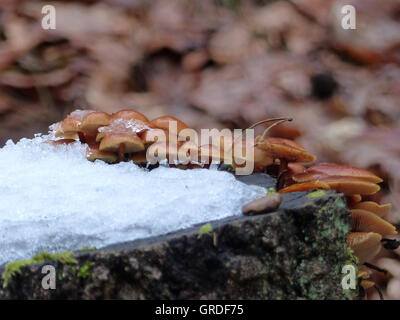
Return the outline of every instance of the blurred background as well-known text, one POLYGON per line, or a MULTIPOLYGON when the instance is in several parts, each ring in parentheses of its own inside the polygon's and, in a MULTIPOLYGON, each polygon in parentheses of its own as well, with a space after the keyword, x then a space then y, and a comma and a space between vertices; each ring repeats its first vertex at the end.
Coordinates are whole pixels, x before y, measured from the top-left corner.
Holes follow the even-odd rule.
MULTIPOLYGON (((400 201, 400 2, 396 0, 283 0, 279 1, 257 0, 143 0, 63 1, 1 0, 0 5, 0 147, 9 139, 16 141, 39 132, 46 133, 50 124, 62 119, 74 109, 95 109, 111 113, 126 108, 133 108, 143 113, 150 119, 163 115, 174 115, 194 128, 245 128, 257 121, 275 116, 290 116, 294 118, 293 124, 276 127, 272 135, 294 139, 318 156, 318 160, 344 163, 372 170, 386 180, 376 200, 393 203, 394 209, 388 220, 398 225, 400 201), (357 11, 356 30, 344 30, 341 26, 343 15, 340 10, 344 4, 352 4, 357 11), (56 30, 45 30, 41 28, 42 8, 46 3, 56 7, 56 30)), ((385 291, 385 298, 400 299, 400 262, 398 253, 383 252, 375 263, 390 270, 393 276, 376 278, 385 291)), ((369 298, 378 298, 372 291, 369 298)))

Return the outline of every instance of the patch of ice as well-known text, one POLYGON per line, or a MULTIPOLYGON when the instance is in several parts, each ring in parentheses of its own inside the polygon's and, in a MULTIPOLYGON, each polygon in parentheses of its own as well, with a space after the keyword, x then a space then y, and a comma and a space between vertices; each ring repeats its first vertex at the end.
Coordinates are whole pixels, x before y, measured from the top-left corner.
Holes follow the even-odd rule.
POLYGON ((244 204, 265 194, 265 189, 248 186, 238 181, 230 173, 204 169, 184 170, 162 167, 149 171, 138 167, 132 163, 124 163, 109 165, 99 161, 93 163, 86 160, 85 155, 86 146, 79 143, 63 146, 53 146, 43 142, 47 137, 36 136, 33 140, 23 139, 16 144, 10 141, 0 150, 0 264, 13 260, 28 258, 40 251, 58 252, 91 246, 100 247, 114 243, 148 237, 170 232, 208 221, 241 214, 241 208, 244 204))

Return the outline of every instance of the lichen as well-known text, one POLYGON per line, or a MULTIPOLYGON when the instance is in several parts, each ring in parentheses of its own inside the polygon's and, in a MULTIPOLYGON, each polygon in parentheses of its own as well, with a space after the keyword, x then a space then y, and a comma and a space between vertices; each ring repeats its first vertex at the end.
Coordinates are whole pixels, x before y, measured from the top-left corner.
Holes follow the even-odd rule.
POLYGON ((94 262, 87 262, 83 264, 82 267, 79 268, 77 275, 79 277, 85 279, 91 276, 92 272, 92 269, 95 264, 94 262))
POLYGON ((208 234, 210 234, 212 231, 212 225, 209 223, 206 224, 201 227, 199 231, 199 235, 208 234))
POLYGON ((322 196, 326 194, 326 191, 322 190, 319 190, 315 191, 307 195, 308 198, 310 199, 314 199, 322 196))
POLYGON ((52 261, 61 263, 66 264, 76 264, 77 260, 73 256, 72 250, 67 252, 53 254, 45 252, 40 252, 30 259, 26 260, 20 260, 12 262, 6 264, 4 272, 2 274, 3 283, 3 287, 6 288, 10 280, 16 275, 21 273, 21 268, 28 265, 35 264, 40 264, 46 261, 52 261))

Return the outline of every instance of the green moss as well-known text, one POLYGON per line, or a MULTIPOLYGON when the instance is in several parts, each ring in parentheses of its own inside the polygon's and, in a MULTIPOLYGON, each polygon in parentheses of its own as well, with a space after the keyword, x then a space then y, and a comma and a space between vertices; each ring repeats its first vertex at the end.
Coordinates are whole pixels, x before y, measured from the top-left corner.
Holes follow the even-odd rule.
POLYGON ((78 271, 77 276, 84 279, 90 277, 92 273, 92 269, 95 264, 94 262, 86 262, 86 263, 82 265, 78 271))
POLYGON ((201 227, 199 231, 199 235, 208 234, 210 234, 212 231, 212 225, 209 223, 206 224, 201 227))
POLYGON ((318 190, 316 191, 315 191, 307 195, 308 198, 313 199, 320 197, 326 194, 326 191, 322 190, 318 190))
POLYGON ((98 248, 94 247, 83 247, 78 250, 80 251, 90 251, 95 250, 98 248))
POLYGON ((73 251, 67 251, 69 252, 59 253, 53 254, 45 252, 41 252, 37 254, 32 258, 27 260, 21 260, 13 262, 6 264, 4 272, 2 273, 3 285, 4 289, 8 285, 9 281, 16 275, 21 273, 21 268, 28 265, 33 264, 39 264, 43 263, 47 261, 53 261, 65 264, 76 264, 77 260, 73 256, 73 251))
POLYGON ((267 192, 267 196, 268 195, 275 193, 276 193, 276 189, 272 187, 270 187, 267 192))

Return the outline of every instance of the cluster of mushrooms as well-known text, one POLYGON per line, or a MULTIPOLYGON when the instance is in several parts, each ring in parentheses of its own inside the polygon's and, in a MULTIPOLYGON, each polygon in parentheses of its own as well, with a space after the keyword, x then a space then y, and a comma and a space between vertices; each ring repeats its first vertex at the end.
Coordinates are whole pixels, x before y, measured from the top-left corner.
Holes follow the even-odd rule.
POLYGON ((372 201, 363 201, 363 196, 369 196, 374 194, 380 190, 378 183, 382 182, 383 180, 369 171, 344 165, 340 165, 331 163, 321 163, 312 166, 307 169, 301 168, 301 164, 296 164, 289 172, 290 179, 292 184, 281 189, 279 193, 284 193, 316 189, 333 190, 342 193, 346 196, 348 206, 351 211, 352 217, 351 231, 347 237, 347 243, 357 257, 360 265, 358 275, 361 281, 361 286, 365 289, 375 286, 374 282, 369 280, 373 268, 382 271, 368 262, 378 255, 382 247, 389 249, 396 249, 399 244, 397 241, 383 237, 397 234, 396 227, 383 218, 391 209, 391 204, 385 204, 381 205, 372 201))
MULTIPOLYGON (((266 136, 269 129, 276 125, 292 119, 286 118, 275 118, 255 123, 251 128, 264 123, 273 122, 262 135, 254 138, 254 158, 245 159, 248 153, 244 152, 244 159, 232 159, 230 165, 234 170, 239 160, 254 161, 254 172, 268 172, 278 178, 277 190, 263 199, 258 199, 244 207, 244 214, 254 211, 265 212, 266 204, 271 210, 279 207, 282 193, 305 191, 318 189, 333 190, 344 194, 352 214, 352 229, 347 238, 347 244, 353 250, 359 261, 360 266, 358 275, 363 288, 373 287, 375 283, 369 280, 374 266, 369 263, 383 247, 394 250, 400 244, 394 240, 384 238, 385 236, 397 234, 396 228, 383 218, 392 209, 390 204, 381 205, 371 201, 363 201, 363 196, 369 196, 379 191, 381 179, 369 171, 348 166, 330 163, 322 163, 306 168, 303 164, 315 161, 316 157, 308 152, 296 142, 286 139, 266 136)), ((51 126, 57 140, 49 141, 54 145, 71 143, 78 140, 87 144, 87 159, 91 161, 102 160, 108 163, 116 163, 122 161, 131 161, 145 167, 147 163, 146 151, 152 146, 159 144, 158 148, 164 147, 164 154, 167 159, 172 155, 168 153, 175 149, 178 154, 183 152, 190 158, 192 152, 204 156, 210 160, 207 165, 216 160, 223 164, 226 159, 223 155, 224 143, 222 139, 219 145, 208 144, 199 146, 190 141, 175 138, 173 142, 167 140, 172 136, 179 138, 184 129, 189 127, 175 117, 165 116, 150 120, 135 110, 123 110, 110 115, 104 112, 89 110, 77 110, 68 115, 66 119, 51 126), (157 138, 160 131, 164 133, 165 141, 161 141, 157 138), (171 132, 170 121, 176 122, 175 130, 171 132), (168 148, 169 143, 177 143, 176 148, 168 148)), ((205 167, 208 166, 192 160, 187 163, 179 163, 174 166, 185 169, 205 167)), ((234 149, 238 145, 237 140, 233 140, 230 147, 234 149)), ((246 144, 241 143, 239 148, 245 148, 246 144)))

